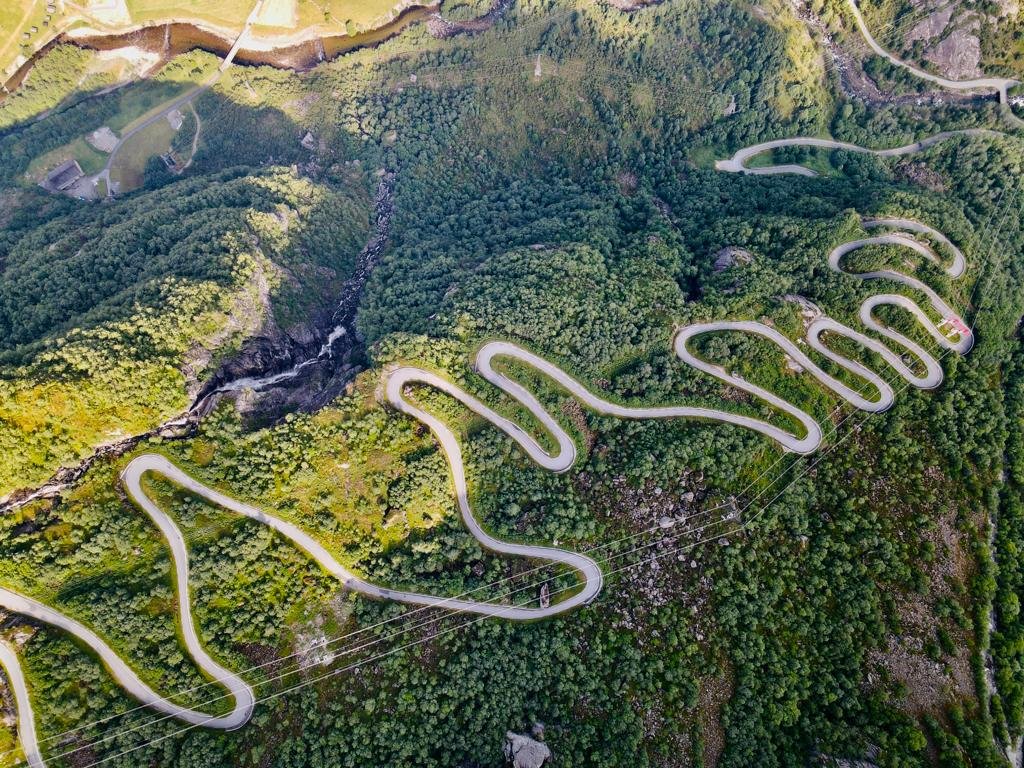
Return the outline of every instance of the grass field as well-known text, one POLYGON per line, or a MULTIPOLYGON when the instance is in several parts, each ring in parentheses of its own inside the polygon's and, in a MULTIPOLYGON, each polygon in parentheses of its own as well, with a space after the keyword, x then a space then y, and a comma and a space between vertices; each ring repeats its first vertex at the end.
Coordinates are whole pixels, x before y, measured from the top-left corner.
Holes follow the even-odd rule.
MULTIPOLYGON (((321 34, 341 34, 385 23, 401 0, 267 0, 267 5, 254 27, 255 34, 264 33, 270 35, 286 33, 316 27, 321 34)), ((222 27, 240 31, 254 4, 253 0, 226 0, 216 3, 210 3, 203 0, 128 0, 128 7, 135 24, 173 17, 192 18, 222 27)))
POLYGON ((195 87, 196 82, 186 82, 148 81, 145 88, 133 88, 126 90, 122 96, 119 110, 107 123, 118 135, 156 109, 162 108, 169 102, 195 87))
POLYGON ((127 0, 127 4, 133 23, 139 24, 171 18, 191 19, 240 32, 245 21, 254 6, 254 0, 219 0, 212 2, 205 0, 127 0))
POLYGON ((45 177, 46 173, 61 163, 69 159, 76 159, 86 175, 99 172, 105 166, 107 155, 90 146, 82 137, 68 144, 50 151, 34 159, 28 167, 27 174, 33 182, 38 183, 45 177))
POLYGON ((118 191, 122 193, 138 188, 143 184, 146 164, 150 158, 168 151, 175 132, 167 120, 157 120, 151 125, 140 131, 124 143, 118 152, 110 173, 111 179, 117 186, 118 191))
MULTIPOLYGON (((279 34, 315 26, 323 33, 341 34, 346 32, 346 22, 360 28, 386 21, 400 0, 267 0, 267 5, 254 28, 256 33, 279 34)), ((202 0, 126 0, 134 24, 173 18, 191 18, 221 27, 239 31, 254 5, 254 0, 222 0, 213 4, 202 0)))
POLYGON ((32 50, 48 38, 48 31, 43 23, 46 15, 45 0, 4 0, 0 5, 0 72, 7 73, 9 68, 12 68, 18 56, 23 53, 22 44, 28 44, 32 50), (34 25, 38 31, 34 34, 29 31, 34 25), (31 36, 27 41, 23 37, 25 32, 31 36))
POLYGON ((399 0, 297 0, 298 23, 299 29, 315 25, 322 28, 324 32, 347 33, 369 28, 385 23, 398 5, 399 0))
POLYGON ((781 154, 775 151, 769 151, 763 152, 749 159, 746 164, 748 168, 762 168, 780 164, 798 164, 816 172, 820 176, 827 176, 835 172, 836 168, 832 163, 833 153, 829 150, 822 150, 811 148, 806 148, 798 152, 799 158, 795 159, 790 156, 786 156, 785 151, 781 154))
MULTIPOLYGON (((120 137, 147 119, 166 110, 169 102, 185 93, 207 78, 216 67, 218 60, 214 55, 198 52, 192 52, 178 57, 170 62, 153 77, 119 90, 102 98, 117 101, 117 111, 106 116, 104 124, 120 137)), ((136 136, 117 154, 116 167, 112 168, 113 180, 120 182, 119 191, 127 191, 140 186, 148 157, 168 151, 173 130, 166 120, 159 120, 156 125, 136 136)), ((89 123, 78 126, 81 132, 78 138, 34 158, 27 169, 26 180, 36 184, 58 164, 69 159, 76 159, 87 174, 95 174, 105 167, 108 157, 85 142, 85 137, 101 125, 89 123)))

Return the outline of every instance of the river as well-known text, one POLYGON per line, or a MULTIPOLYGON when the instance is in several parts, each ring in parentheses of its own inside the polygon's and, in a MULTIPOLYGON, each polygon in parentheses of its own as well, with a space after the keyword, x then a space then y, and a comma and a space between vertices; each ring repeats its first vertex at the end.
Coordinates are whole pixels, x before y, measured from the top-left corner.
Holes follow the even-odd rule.
MULTIPOLYGON (((93 50, 110 51, 132 46, 158 54, 165 60, 194 49, 199 49, 224 57, 231 48, 233 41, 213 32, 188 23, 169 23, 147 26, 128 32, 106 35, 70 36, 61 34, 40 49, 3 84, 6 89, 12 91, 22 84, 35 64, 56 45, 71 44, 93 50)), ((267 50, 240 49, 234 59, 235 63, 246 65, 265 65, 299 71, 308 70, 321 62, 358 49, 375 46, 397 35, 406 28, 423 22, 439 10, 439 4, 410 6, 388 23, 374 29, 352 35, 335 35, 316 38, 267 50)))

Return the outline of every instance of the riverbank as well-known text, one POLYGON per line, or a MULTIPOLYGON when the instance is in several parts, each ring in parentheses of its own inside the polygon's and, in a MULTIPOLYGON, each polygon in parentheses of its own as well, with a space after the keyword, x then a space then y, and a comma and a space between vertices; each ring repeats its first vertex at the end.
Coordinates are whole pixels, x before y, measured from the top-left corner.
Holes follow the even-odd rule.
MULTIPOLYGON (((176 18, 124 27, 84 24, 59 33, 41 47, 4 82, 3 87, 9 92, 17 90, 37 63, 57 45, 67 44, 98 51, 116 51, 131 47, 158 56, 162 62, 194 49, 201 49, 221 57, 227 56, 239 36, 239 31, 188 18, 176 18)), ((356 50, 377 45, 396 36, 409 27, 425 22, 439 11, 441 3, 404 0, 380 24, 353 34, 339 34, 321 26, 313 26, 287 33, 263 33, 250 29, 235 54, 234 61, 244 65, 266 65, 299 71, 307 70, 326 60, 356 50)))
MULTIPOLYGON (((324 34, 315 27, 297 31, 291 34, 261 35, 251 31, 237 50, 234 62, 247 65, 265 65, 296 70, 305 70, 343 53, 378 44, 395 36, 407 28, 424 21, 439 9, 439 4, 423 4, 411 2, 402 4, 402 10, 385 23, 371 29, 353 34, 324 34)), ((116 33, 90 28, 81 28, 63 36, 64 42, 95 50, 114 50, 130 45, 158 54, 167 59, 197 48, 222 57, 228 54, 237 36, 228 30, 186 20, 174 20, 159 24, 142 25, 131 30, 116 33)))

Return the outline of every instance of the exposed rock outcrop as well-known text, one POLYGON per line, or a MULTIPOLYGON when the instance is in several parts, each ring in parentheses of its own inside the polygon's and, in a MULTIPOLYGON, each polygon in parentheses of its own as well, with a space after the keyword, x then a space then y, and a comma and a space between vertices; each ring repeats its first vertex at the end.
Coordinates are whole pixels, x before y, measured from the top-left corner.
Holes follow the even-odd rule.
MULTIPOLYGON (((812 9, 807 0, 790 0, 796 17, 805 23, 814 35, 818 38, 828 57, 830 69, 834 72, 841 90, 847 96, 873 106, 892 104, 908 106, 935 106, 952 103, 966 103, 982 99, 977 94, 939 90, 926 93, 896 93, 885 91, 864 71, 862 58, 871 54, 865 47, 854 45, 852 50, 848 50, 849 43, 839 44, 826 23, 812 9)), ((924 35, 931 29, 923 26, 918 29, 918 33, 924 35)))
POLYGON ((930 14, 911 28, 906 35, 906 44, 911 45, 918 40, 931 40, 941 35, 951 21, 956 6, 951 4, 930 14))
POLYGON ((754 258, 750 252, 735 246, 726 246, 714 254, 714 261, 713 270, 715 274, 723 271, 738 264, 743 265, 750 264, 754 258))
POLYGON ((37 499, 52 498, 76 484, 96 461, 125 454, 149 438, 180 439, 193 435, 199 423, 224 395, 252 393, 242 411, 256 411, 267 421, 296 408, 315 410, 337 396, 360 368, 358 356, 363 346, 355 330, 356 313, 365 283, 387 245, 393 212, 394 173, 384 172, 378 187, 374 226, 369 240, 358 258, 355 274, 343 285, 333 312, 325 311, 315 320, 309 333, 255 337, 245 343, 240 353, 224 363, 199 392, 188 411, 164 422, 151 430, 103 445, 74 466, 61 468, 41 487, 19 489, 0 499, 0 514, 6 514, 37 499))
POLYGON ((933 63, 948 77, 954 79, 968 79, 980 76, 981 45, 978 36, 965 29, 957 29, 943 39, 927 52, 926 56, 927 60, 933 63))
POLYGON ((551 759, 551 751, 546 745, 527 736, 508 731, 506 737, 504 752, 505 756, 512 768, 540 768, 551 759))
POLYGON ((438 39, 446 39, 460 35, 474 35, 490 29, 505 13, 512 4, 512 0, 494 0, 488 12, 477 18, 464 21, 453 21, 444 17, 439 13, 434 14, 427 20, 427 28, 430 35, 438 39))
POLYGON ((645 8, 650 6, 659 4, 662 0, 608 0, 609 5, 621 11, 627 12, 631 12, 645 8))
POLYGON ((362 345, 355 327, 356 314, 365 284, 387 245, 393 212, 394 174, 385 171, 380 179, 375 204, 375 218, 370 239, 357 258, 355 273, 341 288, 333 311, 326 311, 315 320, 308 336, 303 338, 281 335, 251 339, 243 348, 240 354, 225 363, 200 394, 196 404, 225 395, 239 395, 248 391, 252 396, 236 401, 240 411, 259 421, 270 421, 292 410, 316 410, 337 396, 360 368, 359 357, 362 345))

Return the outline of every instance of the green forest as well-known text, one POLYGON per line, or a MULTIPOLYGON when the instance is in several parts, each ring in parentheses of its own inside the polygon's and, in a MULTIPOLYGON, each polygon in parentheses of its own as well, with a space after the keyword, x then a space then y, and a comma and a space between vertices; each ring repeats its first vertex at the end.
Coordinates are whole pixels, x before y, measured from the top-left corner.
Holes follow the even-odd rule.
MULTIPOLYGON (((194 727, 138 704, 85 645, 52 625, 8 611, 0 637, 20 657, 46 765, 211 767, 503 766, 506 733, 542 728, 553 766, 1006 766, 1024 731, 1024 291, 1024 232, 1020 231, 1024 137, 993 93, 932 98, 930 86, 858 48, 844 2, 812 2, 807 7, 889 98, 872 101, 854 93, 812 24, 788 4, 668 0, 628 11, 605 1, 525 0, 507 5, 489 28, 437 37, 428 23, 304 70, 234 65, 194 98, 171 148, 196 154, 180 174, 151 157, 142 189, 100 202, 45 192, 32 174, 104 124, 119 130, 211 74, 216 57, 192 51, 115 90, 88 48, 56 44, 0 108, 0 586, 56 608, 95 632, 162 698, 216 715, 230 710, 230 696, 185 651, 171 550, 151 519, 127 497, 118 476, 141 453, 161 453, 198 481, 303 529, 360 578, 389 589, 536 603, 541 583, 558 600, 579 586, 573 572, 484 549, 461 519, 445 454, 427 427, 385 403, 386 374, 404 364, 438 373, 552 448, 552 437, 527 410, 483 379, 473 360, 486 341, 510 340, 550 361, 604 399, 630 407, 680 405, 718 409, 795 430, 794 420, 743 389, 682 363, 672 349, 676 331, 694 322, 758 321, 798 343, 827 374, 856 389, 865 381, 805 346, 809 314, 864 330, 861 303, 876 293, 928 297, 891 279, 861 281, 849 273, 892 268, 918 278, 964 315, 975 341, 968 355, 947 354, 907 311, 881 306, 877 318, 939 359, 944 379, 934 390, 911 387, 876 353, 833 334, 824 343, 892 384, 894 406, 876 415, 854 409, 763 338, 730 330, 698 337, 691 349, 732 376, 796 403, 825 428, 823 447, 802 457, 749 429, 705 419, 618 419, 586 408, 548 376, 499 358, 498 370, 527 389, 573 438, 577 459, 565 473, 543 470, 512 439, 445 393, 416 384, 405 395, 457 434, 475 517, 499 539, 589 553, 602 567, 605 585, 593 603, 544 620, 518 622, 415 607, 353 593, 284 537, 153 474, 145 488, 181 529, 189 553, 189 593, 200 642, 217 663, 242 675, 258 698, 251 722, 234 731, 194 727), (287 402, 249 388, 213 400, 189 431, 163 432, 242 359, 272 375, 288 367, 264 350, 315 358, 353 280, 364 278, 345 333, 354 351, 321 393, 292 388, 287 402), (870 218, 908 218, 938 230, 962 251, 968 268, 958 281, 907 247, 871 245, 830 270, 827 255, 841 243, 874 235, 870 218), (755 156, 749 168, 798 163, 816 175, 727 173, 714 164, 757 142, 812 135, 883 150, 967 127, 990 129, 899 156, 789 146, 755 156), (20 500, 100 450, 100 455, 60 491, 20 500)), ((0 765, 24 766, 12 694, 0 696, 0 765)), ((983 65, 1002 77, 1021 73, 1017 57, 997 57, 985 42, 983 65)), ((461 21, 487 9, 441 3, 440 14, 461 21)), ((881 6, 864 12, 879 27, 905 11, 881 6)), ((950 260, 948 245, 917 232, 912 239, 950 260)), ((921 361, 892 347, 916 374, 921 361)))

